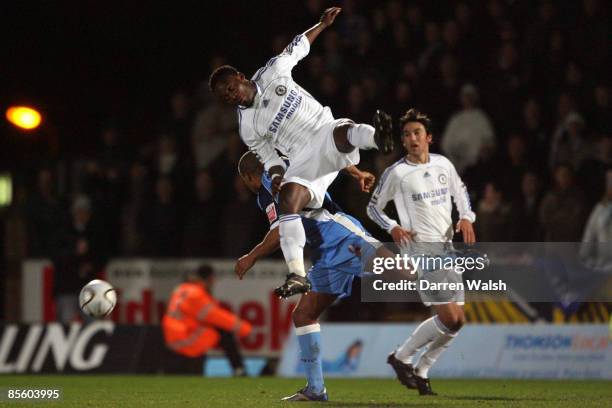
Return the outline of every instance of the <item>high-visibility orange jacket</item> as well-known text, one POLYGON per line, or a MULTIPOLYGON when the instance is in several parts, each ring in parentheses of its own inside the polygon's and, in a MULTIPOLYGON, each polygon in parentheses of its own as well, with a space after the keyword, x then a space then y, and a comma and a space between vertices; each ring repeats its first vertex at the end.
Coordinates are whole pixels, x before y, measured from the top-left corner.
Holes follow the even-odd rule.
POLYGON ((173 291, 165 314, 162 320, 162 327, 167 346, 177 352, 186 356, 195 357, 203 355, 211 348, 215 347, 219 340, 219 334, 215 327, 234 333, 240 337, 246 336, 251 332, 252 326, 247 322, 219 306, 217 301, 206 291, 205 284, 187 282, 180 285, 173 291))

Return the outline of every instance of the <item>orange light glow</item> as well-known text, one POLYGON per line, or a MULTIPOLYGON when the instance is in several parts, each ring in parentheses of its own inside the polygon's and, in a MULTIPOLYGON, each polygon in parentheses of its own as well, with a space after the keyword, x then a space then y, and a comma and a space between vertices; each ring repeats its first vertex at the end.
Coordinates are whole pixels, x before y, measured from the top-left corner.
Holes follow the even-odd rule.
POLYGON ((6 112, 6 116, 7 120, 16 126, 23 129, 30 130, 37 128, 41 122, 41 114, 34 109, 24 106, 15 106, 9 108, 6 112))

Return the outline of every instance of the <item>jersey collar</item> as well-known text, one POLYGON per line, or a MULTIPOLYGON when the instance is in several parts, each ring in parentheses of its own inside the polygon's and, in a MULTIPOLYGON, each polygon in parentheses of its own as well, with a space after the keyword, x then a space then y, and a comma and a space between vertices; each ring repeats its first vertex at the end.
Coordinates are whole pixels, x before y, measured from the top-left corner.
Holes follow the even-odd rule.
POLYGON ((417 166, 429 164, 431 161, 431 154, 428 154, 428 159, 426 163, 414 163, 409 160, 407 154, 405 157, 404 155, 404 160, 406 163, 407 164, 413 166, 417 166))

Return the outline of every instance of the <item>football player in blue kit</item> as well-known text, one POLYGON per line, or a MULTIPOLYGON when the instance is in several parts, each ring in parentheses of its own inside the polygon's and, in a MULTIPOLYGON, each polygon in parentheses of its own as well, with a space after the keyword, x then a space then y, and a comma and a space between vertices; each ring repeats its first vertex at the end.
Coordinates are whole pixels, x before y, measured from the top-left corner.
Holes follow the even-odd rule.
MULTIPOLYGON (((300 215, 306 234, 306 242, 313 251, 312 266, 307 273, 312 285, 312 290, 301 296, 292 316, 308 383, 304 388, 283 400, 290 401, 327 401, 328 397, 324 384, 322 370, 320 326, 318 320, 322 312, 336 300, 350 295, 353 279, 361 274, 364 269, 363 263, 376 255, 385 256, 390 254, 379 242, 370 235, 356 219, 342 212, 326 193, 322 208, 311 210, 307 208, 300 215)), ((254 153, 248 152, 241 157, 239 164, 239 172, 243 180, 251 191, 257 194, 257 202, 260 209, 265 213, 270 224, 270 229, 263 240, 248 253, 238 260, 235 267, 236 274, 241 279, 257 260, 270 254, 280 248, 278 194, 272 193, 272 180, 254 153)), ((368 191, 374 183, 374 176, 353 167, 346 170, 360 181, 363 191, 368 191)))

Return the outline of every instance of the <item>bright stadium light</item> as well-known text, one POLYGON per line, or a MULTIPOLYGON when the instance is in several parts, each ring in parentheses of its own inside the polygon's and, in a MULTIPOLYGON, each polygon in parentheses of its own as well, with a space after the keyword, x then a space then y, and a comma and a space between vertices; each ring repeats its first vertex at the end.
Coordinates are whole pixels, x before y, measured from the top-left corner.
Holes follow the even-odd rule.
POLYGON ((9 108, 6 112, 6 117, 9 122, 18 127, 23 129, 30 130, 37 128, 41 122, 41 115, 39 112, 32 108, 24 106, 14 106, 9 108))

